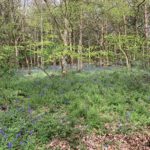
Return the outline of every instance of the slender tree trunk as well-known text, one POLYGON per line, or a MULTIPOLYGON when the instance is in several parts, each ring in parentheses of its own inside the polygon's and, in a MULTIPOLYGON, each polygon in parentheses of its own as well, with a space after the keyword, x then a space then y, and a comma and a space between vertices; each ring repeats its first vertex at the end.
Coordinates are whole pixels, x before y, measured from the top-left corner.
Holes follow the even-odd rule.
POLYGON ((41 34, 41 58, 40 56, 41 60, 40 59, 41 62, 41 67, 45 68, 44 67, 44 62, 43 49, 43 13, 42 15, 43 11, 42 4, 41 5, 41 14, 40 18, 41 16, 40 20, 41 18, 40 22, 41 34))
MULTIPOLYGON (((148 8, 146 3, 145 2, 144 9, 144 24, 145 38, 146 42, 145 49, 147 50, 145 50, 147 53, 148 56, 149 50, 147 40, 149 36, 148 30, 149 32, 148 25, 149 20, 147 19, 149 19, 148 14, 148 8)), ((147 63, 146 66, 149 66, 149 61, 150 61, 148 57, 146 60, 147 61, 143 63, 147 63)), ((143 51, 143 57, 145 55, 143 51)))
MULTIPOLYGON (((67 50, 68 48, 68 29, 69 23, 67 19, 68 18, 64 18, 64 27, 65 25, 63 36, 62 34, 64 45, 64 50, 67 50)), ((61 58, 61 64, 62 74, 66 74, 67 72, 67 67, 66 56, 63 54, 61 58)))
MULTIPOLYGON (((88 64, 90 65, 91 64, 91 50, 89 45, 89 50, 88 50, 88 64)), ((90 44, 89 44, 90 45, 90 44)))
POLYGON ((17 45, 18 43, 16 38, 15 41, 15 55, 16 59, 15 57, 16 61, 16 67, 18 70, 19 66, 19 61, 17 60, 19 60, 18 56, 19 58, 19 53, 17 45))
POLYGON ((70 56, 70 69, 72 67, 73 61, 73 55, 72 57, 73 50, 72 37, 72 30, 70 28, 69 33, 69 46, 71 55, 70 56))
MULTIPOLYGON (((105 49, 107 52, 106 61, 106 65, 109 66, 109 43, 105 44, 103 44, 105 48, 105 49)), ((107 34, 107 29, 108 23, 106 19, 105 24, 105 25, 103 37, 103 42, 104 40, 104 38, 107 34)))
MULTIPOLYGON (((73 50, 75 53, 76 49, 76 39, 75 30, 73 33, 73 50)), ((72 59, 72 65, 74 65, 74 61, 72 59)), ((76 61, 75 64, 77 64, 76 61)), ((77 62, 77 59, 76 60, 77 62)))
POLYGON ((145 35, 146 40, 148 37, 148 11, 147 4, 145 2, 144 9, 144 18, 145 22, 144 20, 145 24, 144 26, 146 27, 144 27, 145 35))
POLYGON ((127 35, 127 25, 126 16, 124 14, 123 18, 124 24, 124 34, 127 35))
POLYGON ((33 55, 33 62, 34 68, 37 64, 36 63, 36 48, 34 46, 34 48, 33 52, 34 50, 33 55))
MULTIPOLYGON (((30 54, 29 58, 30 56, 30 67, 33 68, 33 64, 32 55, 30 54)), ((32 51, 31 46, 30 44, 30 53, 32 51)))
POLYGON ((78 52, 79 57, 78 60, 78 71, 81 71, 83 67, 82 57, 82 53, 83 41, 83 14, 81 13, 83 13, 81 9, 80 18, 79 31, 79 39, 78 52))
POLYGON ((27 69, 28 70, 28 74, 31 74, 31 72, 29 60, 27 55, 25 56, 27 69))
POLYGON ((121 41, 120 36, 120 32, 119 34, 119 41, 118 45, 119 43, 119 48, 120 50, 123 54, 125 58, 126 62, 126 66, 129 71, 131 67, 130 62, 128 56, 122 47, 120 43, 121 43, 120 39, 121 41))

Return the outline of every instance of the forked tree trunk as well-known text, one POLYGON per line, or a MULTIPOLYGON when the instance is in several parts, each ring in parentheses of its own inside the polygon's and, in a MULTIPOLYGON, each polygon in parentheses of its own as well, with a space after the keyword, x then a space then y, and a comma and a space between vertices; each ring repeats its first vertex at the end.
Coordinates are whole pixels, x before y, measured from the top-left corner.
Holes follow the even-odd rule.
POLYGON ((126 62, 126 66, 129 71, 131 68, 131 66, 128 55, 126 53, 122 48, 120 44, 119 43, 119 48, 122 53, 124 56, 126 62))

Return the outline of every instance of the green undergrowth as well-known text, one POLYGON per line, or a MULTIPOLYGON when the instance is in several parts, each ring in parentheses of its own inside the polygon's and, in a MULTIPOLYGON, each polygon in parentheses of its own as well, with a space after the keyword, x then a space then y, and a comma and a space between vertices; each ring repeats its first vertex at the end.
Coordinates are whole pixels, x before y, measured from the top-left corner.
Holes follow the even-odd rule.
POLYGON ((32 74, 29 76, 18 75, 14 77, 3 77, 0 81, 0 150, 11 149, 31 149, 45 149, 46 144, 55 138, 64 139, 68 141, 73 148, 80 144, 80 139, 87 134, 93 132, 100 134, 110 133, 115 134, 119 133, 124 134, 133 133, 139 131, 141 132, 150 125, 150 73, 145 71, 137 70, 128 71, 124 69, 114 69, 110 70, 106 70, 91 72, 93 71, 87 72, 89 71, 79 73, 73 72, 70 73, 64 77, 58 74, 50 79, 43 74, 32 74))

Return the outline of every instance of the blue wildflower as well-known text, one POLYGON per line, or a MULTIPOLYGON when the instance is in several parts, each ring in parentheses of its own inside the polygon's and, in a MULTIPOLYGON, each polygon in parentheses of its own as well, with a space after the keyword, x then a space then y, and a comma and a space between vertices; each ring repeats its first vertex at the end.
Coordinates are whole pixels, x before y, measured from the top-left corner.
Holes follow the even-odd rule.
POLYGON ((30 108, 28 108, 28 113, 32 113, 32 109, 30 108))
POLYGON ((21 137, 21 133, 20 131, 17 135, 16 133, 16 138, 17 138, 21 137))
POLYGON ((1 128, 0 130, 0 134, 4 136, 5 134, 5 133, 1 128))
POLYGON ((34 132, 34 130, 31 130, 29 133, 31 136, 34 132))
POLYGON ((25 143, 21 141, 20 144, 21 145, 23 145, 25 143))
POLYGON ((28 104, 28 113, 32 113, 32 110, 30 104, 28 104))
POLYGON ((7 145, 9 150, 10 149, 14 146, 13 145, 10 141, 7 145))

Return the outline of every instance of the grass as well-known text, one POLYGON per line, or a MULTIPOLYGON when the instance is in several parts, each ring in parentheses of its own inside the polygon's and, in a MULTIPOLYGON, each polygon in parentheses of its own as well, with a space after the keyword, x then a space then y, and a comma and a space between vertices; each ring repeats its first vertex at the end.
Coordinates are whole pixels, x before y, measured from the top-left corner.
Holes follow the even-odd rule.
POLYGON ((42 73, 34 73, 29 76, 18 75, 13 77, 4 77, 0 82, 0 107, 1 105, 0 114, 0 150, 11 149, 22 149, 24 150, 45 149, 46 144, 55 138, 67 140, 70 144, 72 149, 81 144, 80 139, 85 135, 89 133, 95 132, 98 134, 110 133, 115 134, 119 133, 126 134, 142 131, 150 125, 150 73, 140 70, 135 69, 130 72, 124 69, 111 69, 113 70, 91 71, 86 71, 79 73, 72 72, 63 77, 58 73, 50 79, 42 73))

